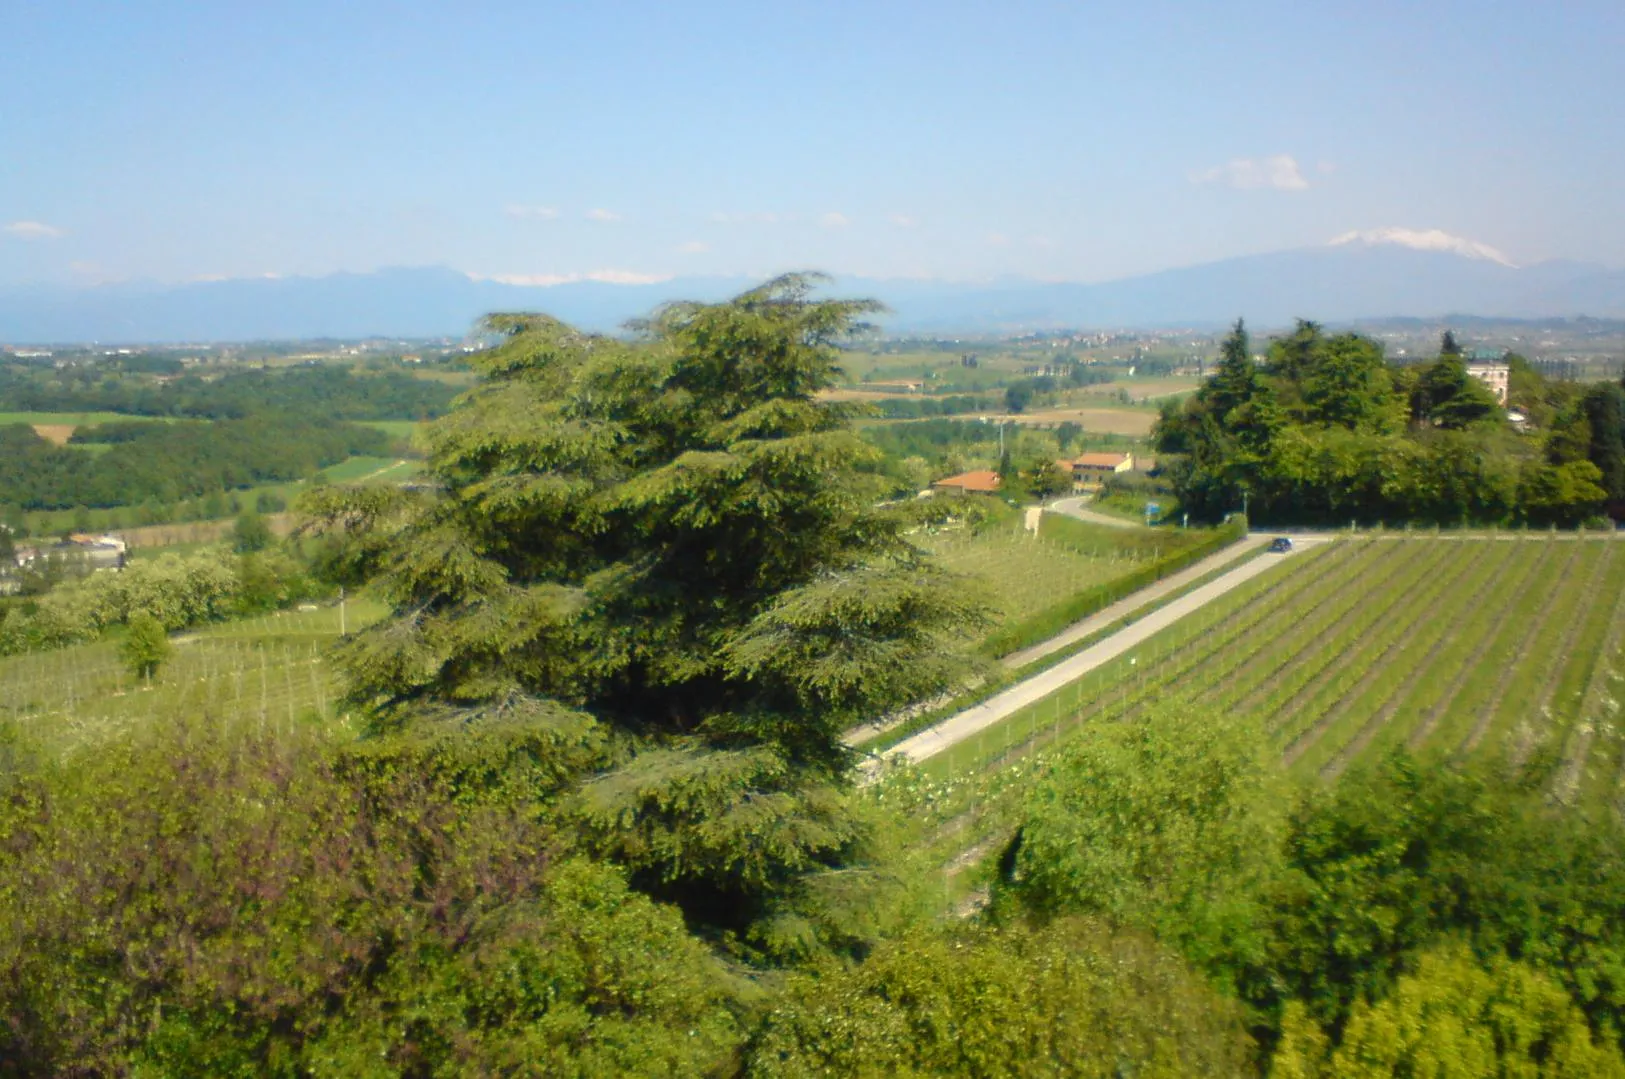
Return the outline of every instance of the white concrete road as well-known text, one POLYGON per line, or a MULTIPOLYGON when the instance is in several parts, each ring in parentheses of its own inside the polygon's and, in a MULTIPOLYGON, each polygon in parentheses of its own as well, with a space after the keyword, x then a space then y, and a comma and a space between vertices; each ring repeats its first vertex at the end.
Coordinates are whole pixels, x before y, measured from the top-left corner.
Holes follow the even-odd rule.
MULTIPOLYGON (((1157 633, 1292 555, 1265 554, 1191 591, 1083 651, 1026 680, 897 744, 882 754, 885 758, 901 757, 914 762, 923 761, 971 737, 1133 649, 1157 633)), ((1226 549, 1232 561, 1246 550, 1275 538, 1270 534, 1255 533, 1226 549)), ((1293 552, 1331 539, 1326 535, 1295 535, 1293 552)), ((1212 558, 1188 568, 1199 576, 1213 570, 1212 558)), ((1143 598, 1150 589, 1135 594, 1131 599, 1143 598)), ((1154 587, 1176 580, 1177 574, 1154 587)), ((1154 600, 1141 600, 1140 607, 1154 600)), ((1109 614, 1111 607, 1095 618, 1109 614)), ((1073 640, 1088 634, 1080 632, 1073 640)))
POLYGON ((1059 634, 1028 648, 1004 657, 1001 661, 1007 667, 1018 669, 1106 629, 1122 619, 1238 559, 1274 539, 1273 535, 1254 533, 1177 572, 1129 595, 1064 630, 1059 634))
POLYGON ((1113 516, 1086 508, 1086 504, 1093 499, 1089 494, 1058 499, 1046 506, 1046 511, 1062 514, 1089 523, 1106 527, 1130 529, 1144 527, 1137 522, 1113 516))

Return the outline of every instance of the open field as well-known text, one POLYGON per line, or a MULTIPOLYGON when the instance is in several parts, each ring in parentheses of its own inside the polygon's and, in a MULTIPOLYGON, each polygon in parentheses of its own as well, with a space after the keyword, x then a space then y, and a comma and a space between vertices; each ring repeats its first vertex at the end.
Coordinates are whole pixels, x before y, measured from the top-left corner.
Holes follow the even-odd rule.
POLYGON ((323 470, 329 480, 335 483, 397 483, 411 478, 421 471, 422 465, 420 461, 409 459, 395 459, 375 457, 353 457, 323 470))
MULTIPOLYGON (((41 744, 65 753, 85 749, 160 716, 197 715, 231 726, 250 724, 278 729, 313 718, 339 719, 337 682, 326 653, 339 634, 340 614, 335 605, 313 611, 289 612, 205 627, 174 639, 174 654, 150 687, 135 681, 119 659, 117 644, 112 639, 42 653, 0 658, 0 721, 12 721, 41 744)), ((383 606, 366 600, 348 602, 343 618, 350 632, 382 616, 383 606)))
POLYGON ((1168 376, 1117 380, 1090 385, 1071 392, 1081 396, 1105 396, 1116 397, 1121 393, 1127 393, 1136 400, 1145 399, 1154 400, 1195 391, 1201 383, 1198 378, 1186 376, 1168 376))
POLYGON ((1043 409, 1016 414, 993 416, 992 420, 1032 426, 1050 426, 1070 422, 1082 426, 1086 432, 1114 434, 1142 438, 1149 435, 1158 416, 1154 410, 1124 406, 1120 407, 1070 407, 1043 409))

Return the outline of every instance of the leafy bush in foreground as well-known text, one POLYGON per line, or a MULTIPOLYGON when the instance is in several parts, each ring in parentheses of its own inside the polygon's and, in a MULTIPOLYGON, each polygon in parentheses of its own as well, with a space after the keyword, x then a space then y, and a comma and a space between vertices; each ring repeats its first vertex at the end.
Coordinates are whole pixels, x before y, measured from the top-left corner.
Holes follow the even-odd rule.
POLYGON ((859 967, 832 965, 817 974, 796 977, 767 1018, 751 1049, 750 1073, 765 1076, 1062 1076, 1219 1077, 1251 1074, 1250 1047, 1237 1008, 1203 985, 1184 965, 1149 941, 1080 920, 1067 920, 1037 931, 1020 928, 934 933, 887 943, 859 967))
POLYGON ((27 765, 0 751, 0 1074, 262 1075, 488 1073, 518 1068, 552 1074, 699 1074, 727 1059, 739 1036, 726 977, 676 913, 629 890, 620 870, 579 858, 545 811, 548 770, 591 749, 592 729, 564 715, 529 715, 496 722, 489 738, 370 747, 358 757, 338 753, 318 739, 225 741, 212 725, 182 724, 70 766, 27 765), (506 779, 479 780, 495 764, 506 779))

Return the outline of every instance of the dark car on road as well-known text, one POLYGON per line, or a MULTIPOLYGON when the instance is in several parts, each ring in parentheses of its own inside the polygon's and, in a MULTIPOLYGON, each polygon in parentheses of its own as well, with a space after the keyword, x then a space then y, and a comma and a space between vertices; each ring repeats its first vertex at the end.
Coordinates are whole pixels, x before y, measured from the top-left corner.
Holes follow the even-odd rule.
POLYGON ((1275 538, 1270 544, 1268 550, 1274 553, 1280 553, 1292 551, 1293 547, 1291 540, 1285 536, 1275 538))

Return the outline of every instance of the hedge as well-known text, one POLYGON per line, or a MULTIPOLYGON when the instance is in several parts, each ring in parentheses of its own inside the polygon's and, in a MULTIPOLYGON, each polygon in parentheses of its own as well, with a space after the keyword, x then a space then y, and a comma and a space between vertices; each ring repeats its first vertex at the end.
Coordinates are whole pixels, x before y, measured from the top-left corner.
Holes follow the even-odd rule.
POLYGON ((1158 559, 1124 576, 1098 585, 1072 596, 1065 602, 1001 629, 990 636, 981 647, 982 653, 995 658, 1029 647, 1058 634, 1068 626, 1161 579, 1185 568, 1244 537, 1248 533, 1244 523, 1233 523, 1216 528, 1198 543, 1158 559))

